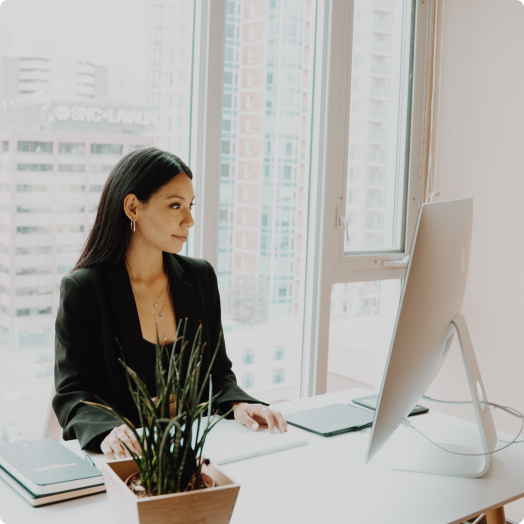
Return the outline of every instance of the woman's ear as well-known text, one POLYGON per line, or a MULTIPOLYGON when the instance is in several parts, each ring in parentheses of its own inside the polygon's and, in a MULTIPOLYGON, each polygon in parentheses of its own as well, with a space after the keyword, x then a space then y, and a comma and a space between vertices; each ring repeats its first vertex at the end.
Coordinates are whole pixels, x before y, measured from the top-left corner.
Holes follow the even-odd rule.
POLYGON ((138 198, 134 194, 130 193, 124 199, 123 205, 124 211, 127 217, 132 221, 136 221, 138 217, 138 198))

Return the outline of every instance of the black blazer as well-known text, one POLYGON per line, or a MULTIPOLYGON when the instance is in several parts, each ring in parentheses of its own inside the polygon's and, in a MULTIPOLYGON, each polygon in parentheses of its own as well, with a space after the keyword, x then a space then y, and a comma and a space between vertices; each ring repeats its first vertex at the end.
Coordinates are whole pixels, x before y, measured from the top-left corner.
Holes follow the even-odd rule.
MULTIPOLYGON (((124 369, 118 360, 122 355, 116 339, 122 347, 126 363, 139 374, 147 358, 154 358, 153 354, 145 351, 138 313, 125 263, 122 261, 113 266, 82 269, 64 277, 61 282, 60 301, 56 321, 55 352, 55 384, 56 394, 53 400, 53 408, 63 429, 64 440, 78 439, 82 448, 100 452, 100 443, 111 430, 121 424, 115 418, 81 402, 85 400, 96 402, 95 395, 108 402, 135 424, 139 424, 138 413, 129 391, 124 369)), ((164 261, 168 270, 177 322, 187 318, 187 339, 192 342, 200 321, 202 325, 202 343, 206 342, 202 369, 208 369, 212 353, 217 347, 219 334, 222 330, 219 292, 215 273, 208 261, 164 253, 164 261)), ((222 413, 228 411, 231 402, 260 402, 245 393, 238 385, 222 338, 212 372, 214 393, 221 392, 216 408, 222 413)))

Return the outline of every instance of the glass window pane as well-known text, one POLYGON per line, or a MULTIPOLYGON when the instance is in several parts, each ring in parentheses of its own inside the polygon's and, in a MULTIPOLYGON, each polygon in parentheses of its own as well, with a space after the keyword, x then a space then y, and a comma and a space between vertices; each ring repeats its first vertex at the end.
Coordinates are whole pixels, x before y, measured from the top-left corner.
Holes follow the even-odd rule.
POLYGON ((0 7, 0 18, 8 32, 0 29, 0 76, 3 82, 0 96, 0 441, 38 438, 52 383, 54 350, 54 328, 60 280, 75 264, 95 217, 102 189, 111 170, 122 156, 132 151, 155 145, 188 160, 193 12, 194 1, 186 0, 160 0, 153 2, 132 2, 123 7, 121 0, 93 0, 66 10, 64 0, 27 0, 23 2, 4 2, 0 7))
POLYGON ((407 121, 409 121, 408 108, 411 87, 410 76, 410 22, 411 0, 376 0, 356 5, 353 41, 352 74, 346 209, 348 235, 345 239, 345 254, 384 251, 404 251, 404 242, 405 193, 407 181, 405 174, 407 121))
POLYGON ((331 392, 358 387, 378 391, 381 381, 389 349, 400 297, 400 280, 377 281, 334 284, 332 288, 331 301, 327 392, 331 392))
POLYGON ((268 402, 296 398, 299 394, 302 305, 299 301, 301 290, 301 257, 307 221, 307 154, 305 147, 309 132, 307 121, 311 111, 311 94, 308 89, 312 55, 315 2, 304 0, 277 2, 228 0, 226 19, 226 45, 222 142, 218 273, 223 309, 223 319, 227 348, 236 374, 253 387, 252 395, 268 402))

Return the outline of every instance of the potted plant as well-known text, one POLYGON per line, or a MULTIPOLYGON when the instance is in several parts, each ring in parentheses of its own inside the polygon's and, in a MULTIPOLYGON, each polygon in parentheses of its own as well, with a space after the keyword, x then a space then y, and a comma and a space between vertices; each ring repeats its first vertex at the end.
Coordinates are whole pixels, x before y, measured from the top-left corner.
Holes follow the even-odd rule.
POLYGON ((186 341, 186 319, 182 337, 178 336, 182 323, 178 324, 177 335, 170 351, 159 343, 157 334, 155 374, 157 397, 152 398, 146 386, 139 376, 120 359, 125 369, 130 392, 137 407, 142 431, 138 431, 134 425, 106 402, 96 403, 86 402, 110 414, 129 427, 139 442, 142 450, 141 456, 127 448, 132 459, 110 461, 102 467, 105 483, 115 522, 129 524, 159 524, 176 523, 221 524, 230 521, 240 486, 234 482, 202 456, 205 439, 215 424, 224 417, 211 418, 211 406, 221 393, 212 396, 212 379, 210 372, 218 351, 217 347, 201 382, 203 347, 201 340, 201 325, 197 331, 191 349, 186 341), (182 378, 182 363, 186 351, 190 351, 186 376, 182 378), (207 401, 201 402, 206 386, 208 390, 207 401), (163 361, 164 351, 169 362, 166 370, 163 361), (177 355, 176 348, 180 342, 180 350, 177 355), (207 422, 202 420, 207 414, 207 422))

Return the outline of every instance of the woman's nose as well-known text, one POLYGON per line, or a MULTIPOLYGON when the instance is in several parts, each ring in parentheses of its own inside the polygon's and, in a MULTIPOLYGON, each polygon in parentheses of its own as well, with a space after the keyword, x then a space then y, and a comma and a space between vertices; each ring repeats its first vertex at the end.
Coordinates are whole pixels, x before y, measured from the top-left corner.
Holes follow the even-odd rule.
POLYGON ((190 228, 193 227, 194 223, 194 219, 193 218, 190 210, 188 210, 184 218, 183 223, 185 223, 189 229, 190 228))

